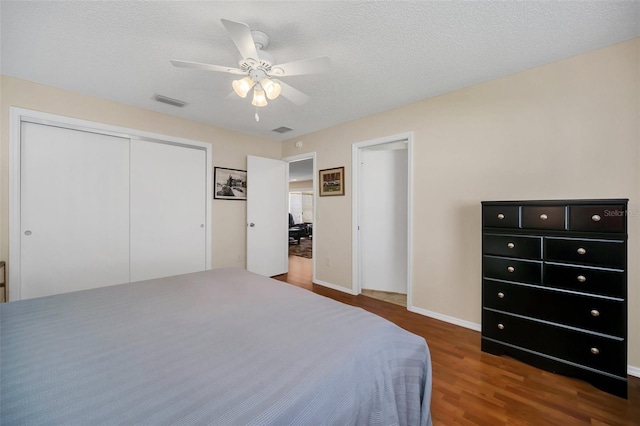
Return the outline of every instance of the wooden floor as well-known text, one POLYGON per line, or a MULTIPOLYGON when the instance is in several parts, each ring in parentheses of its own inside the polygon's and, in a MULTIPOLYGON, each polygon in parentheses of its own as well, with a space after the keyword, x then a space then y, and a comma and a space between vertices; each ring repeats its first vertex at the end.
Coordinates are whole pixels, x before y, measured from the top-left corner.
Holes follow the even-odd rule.
POLYGON ((348 304, 360 307, 381 316, 414 333, 424 337, 431 351, 433 372, 433 382, 431 408, 433 420, 435 425, 606 425, 640 425, 640 378, 629 377, 629 399, 624 399, 602 392, 585 382, 544 371, 504 356, 498 357, 480 351, 480 333, 410 312, 402 307, 360 295, 354 296, 311 283, 311 260, 291 256, 289 273, 276 278, 348 304))

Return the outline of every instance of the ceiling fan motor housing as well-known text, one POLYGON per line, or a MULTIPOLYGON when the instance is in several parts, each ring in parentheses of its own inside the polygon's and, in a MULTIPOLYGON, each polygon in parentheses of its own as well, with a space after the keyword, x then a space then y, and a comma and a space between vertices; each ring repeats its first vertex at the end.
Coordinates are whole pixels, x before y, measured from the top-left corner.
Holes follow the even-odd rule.
POLYGON ((260 80, 255 80, 253 75, 251 75, 251 71, 257 69, 262 69, 267 74, 269 73, 274 62, 273 57, 267 52, 262 49, 266 48, 269 44, 269 38, 267 34, 261 31, 256 30, 252 30, 251 33, 257 52, 258 58, 244 58, 239 61, 239 67, 244 71, 248 72, 254 81, 258 81, 260 80))
POLYGON ((269 43, 269 36, 265 33, 261 31, 257 30, 252 30, 251 33, 255 45, 257 50, 265 49, 268 47, 269 43))

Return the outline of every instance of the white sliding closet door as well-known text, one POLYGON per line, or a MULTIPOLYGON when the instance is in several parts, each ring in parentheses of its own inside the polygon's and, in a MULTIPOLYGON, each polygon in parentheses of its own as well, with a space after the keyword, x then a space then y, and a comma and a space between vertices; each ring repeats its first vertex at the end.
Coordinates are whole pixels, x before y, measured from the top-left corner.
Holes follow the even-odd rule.
POLYGON ((21 299, 25 299, 128 282, 129 274, 129 139, 26 122, 21 123, 21 185, 20 236, 21 299))
POLYGON ((206 152, 202 149, 138 140, 131 140, 131 281, 136 281, 206 270, 206 184, 207 180, 206 167, 206 152))

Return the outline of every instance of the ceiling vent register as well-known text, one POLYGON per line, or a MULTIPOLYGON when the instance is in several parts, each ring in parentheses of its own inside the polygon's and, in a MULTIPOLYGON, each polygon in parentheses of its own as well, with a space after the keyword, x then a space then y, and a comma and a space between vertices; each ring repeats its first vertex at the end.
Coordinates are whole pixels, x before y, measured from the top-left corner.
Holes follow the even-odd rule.
POLYGON ((157 94, 154 95, 154 99, 155 101, 163 103, 178 107, 184 107, 188 103, 183 101, 172 98, 157 94))

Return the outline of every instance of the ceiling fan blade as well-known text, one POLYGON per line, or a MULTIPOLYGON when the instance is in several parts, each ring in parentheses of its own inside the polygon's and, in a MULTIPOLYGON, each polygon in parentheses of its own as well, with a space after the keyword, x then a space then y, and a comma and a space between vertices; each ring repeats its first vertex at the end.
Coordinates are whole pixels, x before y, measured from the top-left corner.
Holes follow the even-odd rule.
POLYGON ((222 19, 220 20, 229 33, 234 43, 242 55, 243 59, 252 59, 256 61, 259 61, 257 50, 249 26, 243 23, 222 19))
POLYGON ((308 59, 286 63, 273 66, 270 74, 277 76, 287 76, 307 74, 320 73, 328 72, 331 68, 331 63, 329 57, 318 57, 316 58, 308 59))
POLYGON ((194 62, 178 60, 172 60, 170 61, 174 66, 179 67, 211 71, 224 72, 241 75, 246 73, 240 69, 236 68, 216 65, 194 62))
POLYGON ((281 81, 277 81, 281 86, 281 95, 297 105, 302 105, 309 101, 310 97, 302 92, 285 83, 281 81))

